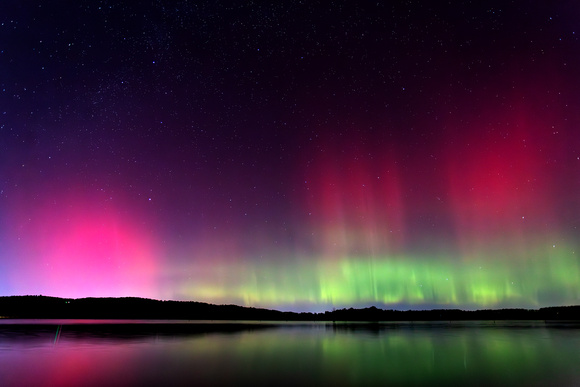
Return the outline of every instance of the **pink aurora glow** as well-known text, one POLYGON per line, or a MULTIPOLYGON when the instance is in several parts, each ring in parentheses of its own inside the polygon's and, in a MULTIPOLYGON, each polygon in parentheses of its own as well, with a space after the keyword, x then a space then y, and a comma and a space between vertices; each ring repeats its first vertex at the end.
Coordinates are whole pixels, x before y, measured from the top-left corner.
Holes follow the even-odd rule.
POLYGON ((73 196, 57 191, 39 205, 34 206, 21 202, 14 206, 11 218, 14 225, 12 240, 18 241, 11 251, 21 259, 9 269, 14 273, 10 278, 13 291, 18 294, 46 294, 54 296, 71 297, 135 295, 142 296, 159 296, 156 279, 158 264, 155 251, 156 243, 152 234, 147 232, 121 209, 111 205, 99 208, 91 203, 91 198, 78 192, 73 196))

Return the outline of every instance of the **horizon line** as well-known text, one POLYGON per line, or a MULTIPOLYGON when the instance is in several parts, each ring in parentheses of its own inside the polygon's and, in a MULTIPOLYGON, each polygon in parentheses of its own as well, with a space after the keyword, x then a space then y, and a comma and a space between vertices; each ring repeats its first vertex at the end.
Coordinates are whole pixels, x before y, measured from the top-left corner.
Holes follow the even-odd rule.
POLYGON ((439 310, 452 310, 466 312, 491 311, 514 310, 538 311, 544 309, 574 307, 580 306, 580 304, 560 305, 553 305, 535 308, 517 307, 501 307, 497 308, 491 307, 475 307, 478 309, 465 309, 460 306, 442 305, 439 307, 435 305, 429 309, 399 309, 393 308, 387 309, 374 305, 366 306, 336 307, 332 307, 332 310, 316 311, 306 311, 284 310, 276 309, 260 306, 248 306, 230 303, 231 304, 219 304, 202 301, 190 300, 162 299, 152 298, 137 296, 91 296, 75 298, 71 297, 52 296, 43 294, 34 294, 14 295, 2 295, 1 298, 16 297, 42 297, 66 300, 101 299, 137 299, 161 302, 187 302, 217 306, 233 306, 242 308, 268 310, 283 313, 306 314, 321 314, 330 313, 343 310, 356 310, 375 309, 384 311, 403 312, 425 312, 439 310))

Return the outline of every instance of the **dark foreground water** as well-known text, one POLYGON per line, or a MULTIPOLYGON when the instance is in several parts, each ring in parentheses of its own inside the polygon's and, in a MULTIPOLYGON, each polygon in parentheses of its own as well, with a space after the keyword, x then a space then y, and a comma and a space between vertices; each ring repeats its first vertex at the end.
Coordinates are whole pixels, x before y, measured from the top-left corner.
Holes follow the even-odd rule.
POLYGON ((580 386, 580 326, 576 324, 533 322, 388 323, 374 324, 223 323, 153 322, 54 321, 0 320, 0 386, 52 386, 197 385, 454 385, 557 386, 561 385, 580 386))

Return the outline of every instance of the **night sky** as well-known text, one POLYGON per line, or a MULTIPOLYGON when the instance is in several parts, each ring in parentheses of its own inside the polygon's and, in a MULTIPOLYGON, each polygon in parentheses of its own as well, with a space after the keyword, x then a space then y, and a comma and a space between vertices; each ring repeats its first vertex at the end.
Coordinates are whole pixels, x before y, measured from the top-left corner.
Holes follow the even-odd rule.
POLYGON ((0 4, 0 295, 39 294, 72 298, 132 296, 242 305, 299 311, 376 305, 388 309, 537 307, 580 303, 580 6, 574 1, 350 1, 5 1, 0 4))

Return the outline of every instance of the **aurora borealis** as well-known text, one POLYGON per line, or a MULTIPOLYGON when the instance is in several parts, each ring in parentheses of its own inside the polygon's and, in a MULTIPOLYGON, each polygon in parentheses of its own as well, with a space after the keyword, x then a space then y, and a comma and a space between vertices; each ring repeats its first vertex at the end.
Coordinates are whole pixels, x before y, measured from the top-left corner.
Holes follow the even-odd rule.
POLYGON ((245 305, 297 311, 366 306, 400 309, 529 307, 580 304, 580 41, 580 7, 572 2, 491 1, 484 4, 431 4, 409 1, 375 2, 181 2, 152 1, 2 2, 0 13, 0 295, 39 294, 71 298, 131 296, 245 305))

